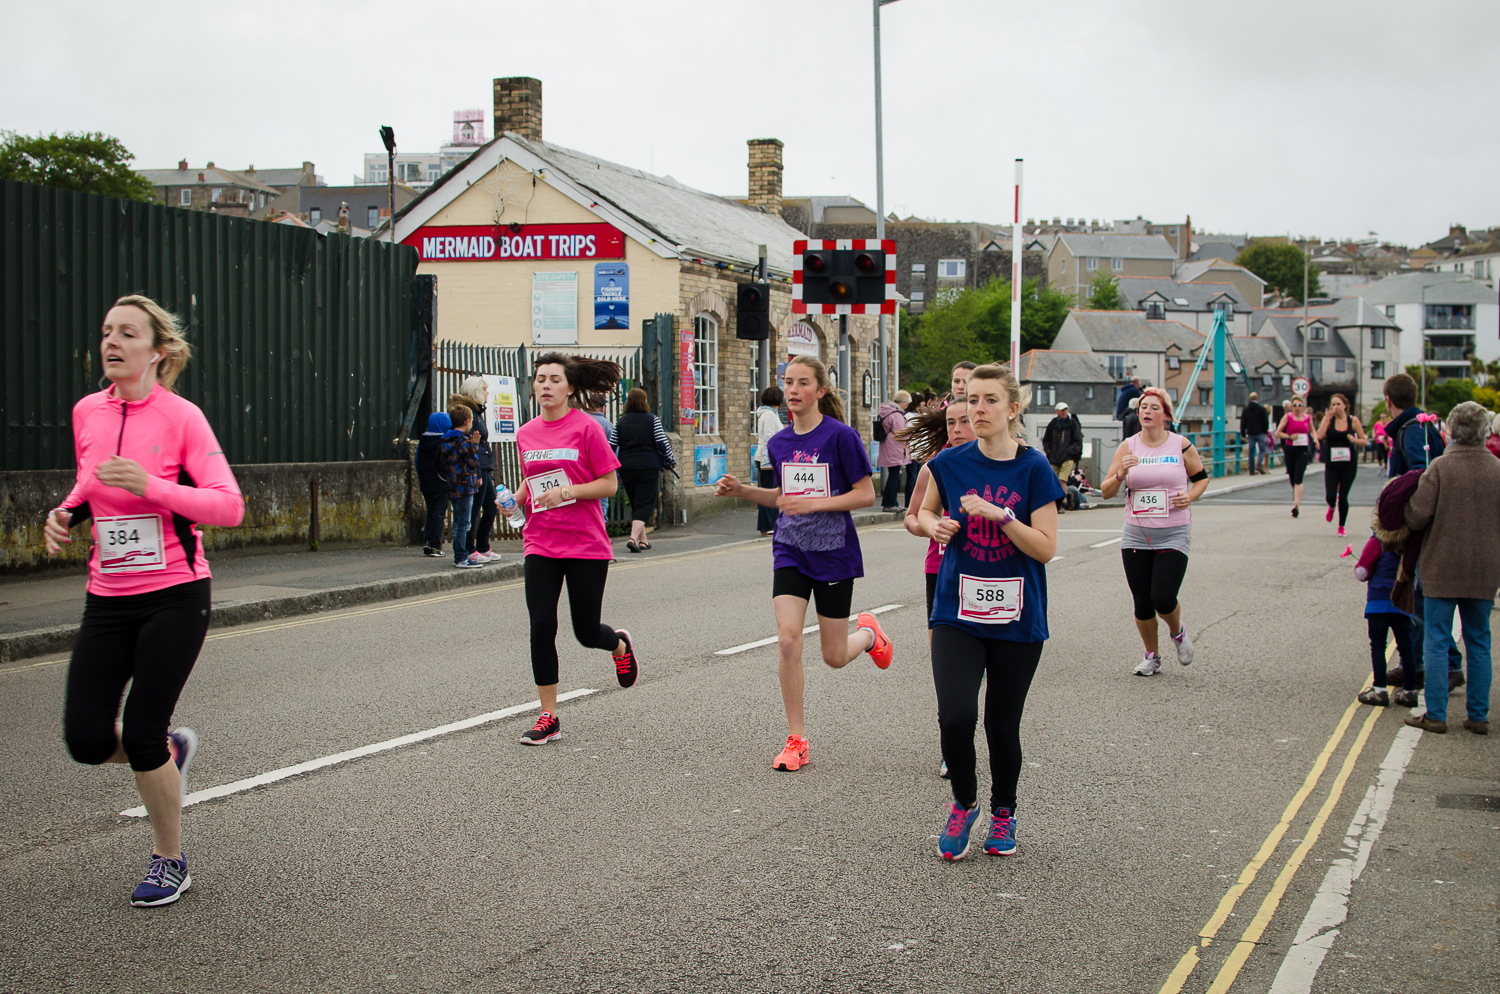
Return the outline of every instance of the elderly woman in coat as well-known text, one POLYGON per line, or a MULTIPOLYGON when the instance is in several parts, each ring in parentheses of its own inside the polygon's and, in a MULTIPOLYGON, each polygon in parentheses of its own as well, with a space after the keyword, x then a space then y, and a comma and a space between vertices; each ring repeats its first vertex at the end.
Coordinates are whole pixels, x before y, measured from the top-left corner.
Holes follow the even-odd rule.
POLYGON ((1484 447, 1491 422, 1489 412, 1475 402, 1466 402, 1455 406, 1446 422, 1453 444, 1424 471, 1405 511, 1406 524, 1414 533, 1425 528, 1417 568, 1425 598, 1423 653, 1426 665, 1426 714, 1406 718, 1406 724, 1439 734, 1447 732, 1446 712, 1448 697, 1447 661, 1455 611, 1460 618, 1468 671, 1465 728, 1476 734, 1488 734, 1487 716, 1492 674, 1490 616, 1500 579, 1500 462, 1484 447))

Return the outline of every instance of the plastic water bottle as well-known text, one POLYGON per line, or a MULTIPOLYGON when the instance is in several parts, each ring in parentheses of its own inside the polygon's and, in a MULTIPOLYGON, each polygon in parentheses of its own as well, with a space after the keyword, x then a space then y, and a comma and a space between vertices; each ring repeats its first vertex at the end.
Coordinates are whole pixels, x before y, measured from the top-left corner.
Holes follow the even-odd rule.
POLYGON ((512 492, 502 484, 496 490, 496 503, 500 510, 505 516, 512 529, 519 530, 523 527, 526 519, 524 512, 512 492))

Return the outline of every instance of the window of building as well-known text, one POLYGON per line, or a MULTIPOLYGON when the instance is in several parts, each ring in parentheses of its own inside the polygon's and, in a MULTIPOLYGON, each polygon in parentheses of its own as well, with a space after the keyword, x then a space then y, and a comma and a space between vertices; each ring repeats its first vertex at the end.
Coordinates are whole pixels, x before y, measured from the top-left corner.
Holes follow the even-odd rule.
POLYGON ((1090 271, 1094 271, 1098 269, 1099 257, 1086 257, 1087 269, 1090 271))
POLYGON ((1166 315, 1165 306, 1165 302, 1158 300, 1145 302, 1145 317, 1149 320, 1164 320, 1166 315))
POLYGON ((711 316, 699 315, 694 320, 694 399, 697 421, 696 434, 719 434, 719 403, 717 373, 718 323, 711 316))
POLYGON ((1212 388, 1198 387, 1198 403, 1202 405, 1208 405, 1212 403, 1212 388))
POLYGON ((1395 305, 1385 305, 1385 313, 1388 319, 1394 320, 1396 315, 1396 309, 1395 305))
POLYGON ((960 259, 938 260, 938 278, 966 278, 966 260, 960 259))
POLYGON ((369 206, 367 209, 367 228, 373 230, 377 225, 379 221, 380 211, 378 206, 369 206))
POLYGON ((1168 229, 1169 236, 1176 237, 1178 233, 1178 228, 1175 226, 1173 226, 1168 229))
POLYGON ((1086 400, 1093 400, 1095 397, 1095 386, 1089 385, 1084 387, 1084 395, 1086 400))
POLYGON ((321 219, 321 209, 318 207, 312 207, 309 212, 309 219, 310 223, 315 224, 319 223, 321 219))
POLYGON ((1312 379, 1316 381, 1321 381, 1323 376, 1323 359, 1311 359, 1308 361, 1309 369, 1309 374, 1312 379))
POLYGON ((427 172, 429 181, 435 181, 440 178, 440 166, 436 164, 429 164, 427 172))
POLYGON ((925 301, 925 291, 921 290, 913 290, 910 294, 910 300, 915 303, 921 303, 925 301))
POLYGON ((1290 388, 1291 374, 1282 374, 1281 379, 1281 388, 1290 388))
POLYGON ((910 270, 912 275, 925 275, 925 263, 913 263, 910 270))
POLYGON ((1262 386, 1268 388, 1272 387, 1274 382, 1274 375, 1267 373, 1262 375, 1262 386))
POLYGON ((1068 261, 1066 257, 1061 258, 1061 273, 1065 275, 1067 272, 1067 265, 1068 261))
POLYGON ((1465 272, 1465 263, 1460 262, 1455 265, 1454 272, 1461 273, 1465 272))
POLYGON ((1180 357, 1175 356, 1167 357, 1167 365, 1169 369, 1176 370, 1180 369, 1181 365, 1181 361, 1180 357))
POLYGON ((1112 354, 1107 356, 1107 366, 1108 374, 1113 378, 1117 380, 1125 379, 1127 375, 1126 366, 1126 356, 1122 354, 1112 354))
POLYGON ((1180 391, 1176 388, 1168 388, 1167 392, 1170 399, 1174 404, 1178 402, 1180 398, 1180 391))
POLYGON ((222 188, 212 188, 211 193, 211 202, 216 203, 221 200, 222 192, 222 188))
POLYGON ((1386 348, 1386 329, 1382 328, 1370 328, 1370 344, 1371 348, 1386 348))
POLYGON ((1473 330, 1472 305, 1427 304, 1425 308, 1425 327, 1429 329, 1456 330, 1473 330))
POLYGON ((1335 373, 1346 373, 1346 359, 1337 359, 1335 362, 1335 373))
POLYGON ((1051 408, 1055 406, 1056 402, 1056 389, 1055 385, 1038 385, 1035 391, 1035 402, 1039 407, 1046 408, 1051 408))
POLYGON ((1382 380, 1386 378, 1385 365, 1385 361, 1371 361, 1371 380, 1382 380))
POLYGON ((1111 268, 1115 271, 1121 271, 1123 268, 1123 258, 1111 258, 1111 268))
POLYGON ((190 206, 192 201, 192 190, 189 188, 183 188, 180 192, 180 202, 181 206, 190 206))
POLYGON ((1233 313, 1234 306, 1232 301, 1217 301, 1212 306, 1213 312, 1225 312, 1226 318, 1233 313))
POLYGON ((1327 333, 1326 326, 1316 323, 1310 326, 1309 333, 1310 340, 1316 342, 1323 342, 1327 340, 1327 333))

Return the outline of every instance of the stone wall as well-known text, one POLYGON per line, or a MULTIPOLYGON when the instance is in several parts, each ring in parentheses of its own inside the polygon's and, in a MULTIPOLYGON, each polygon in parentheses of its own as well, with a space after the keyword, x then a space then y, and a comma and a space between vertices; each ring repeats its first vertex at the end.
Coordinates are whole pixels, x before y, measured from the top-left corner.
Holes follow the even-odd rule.
MULTIPOLYGON (((408 543, 417 540, 425 508, 409 462, 391 461, 239 465, 232 468, 246 503, 245 521, 237 528, 202 527, 206 550, 301 545, 408 543)), ((75 481, 73 470, 0 472, 0 573, 16 573, 86 563, 93 544, 87 528, 75 529, 72 541, 56 559, 46 555, 41 530, 45 515, 65 497, 75 481)))

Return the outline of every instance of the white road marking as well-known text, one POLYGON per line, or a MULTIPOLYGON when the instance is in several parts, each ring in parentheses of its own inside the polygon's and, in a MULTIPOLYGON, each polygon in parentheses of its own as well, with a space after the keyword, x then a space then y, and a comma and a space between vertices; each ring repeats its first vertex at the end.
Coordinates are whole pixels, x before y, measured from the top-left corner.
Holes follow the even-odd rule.
POLYGON ((1049 564, 1066 558, 1065 556, 1060 555, 1056 555, 1049 560, 1049 564))
POLYGON ((1342 849, 1350 855, 1333 861, 1275 978, 1269 994, 1310 994, 1318 970, 1340 932, 1338 927, 1347 919, 1349 894, 1365 868, 1370 854, 1383 828, 1395 794, 1422 732, 1404 725, 1397 732, 1391 748, 1380 766, 1376 784, 1372 784, 1348 827, 1342 849))
POLYGON ((1088 533, 1111 534, 1115 534, 1119 532, 1120 528, 1112 528, 1108 529, 1058 529, 1059 533, 1088 533))
MULTIPOLYGON (((726 656, 777 643, 779 635, 739 645, 715 652, 715 655, 726 656)), ((889 604, 879 607, 873 608, 866 612, 873 615, 885 613, 903 607, 901 604, 889 604)), ((802 634, 809 634, 818 630, 817 624, 803 628, 802 634)))
MULTIPOLYGON (((451 733, 475 727, 541 707, 540 700, 535 700, 526 704, 513 706, 437 727, 349 750, 219 786, 193 792, 183 799, 183 807, 226 796, 309 772, 451 733)), ((579 689, 558 695, 559 702, 597 693, 597 689, 579 689)), ((119 813, 123 817, 147 817, 147 812, 143 805, 119 813)))
POLYGON ((1090 544, 1089 548, 1096 549, 1122 542, 1123 537, 1118 535, 1114 537, 1098 543, 1090 544))

